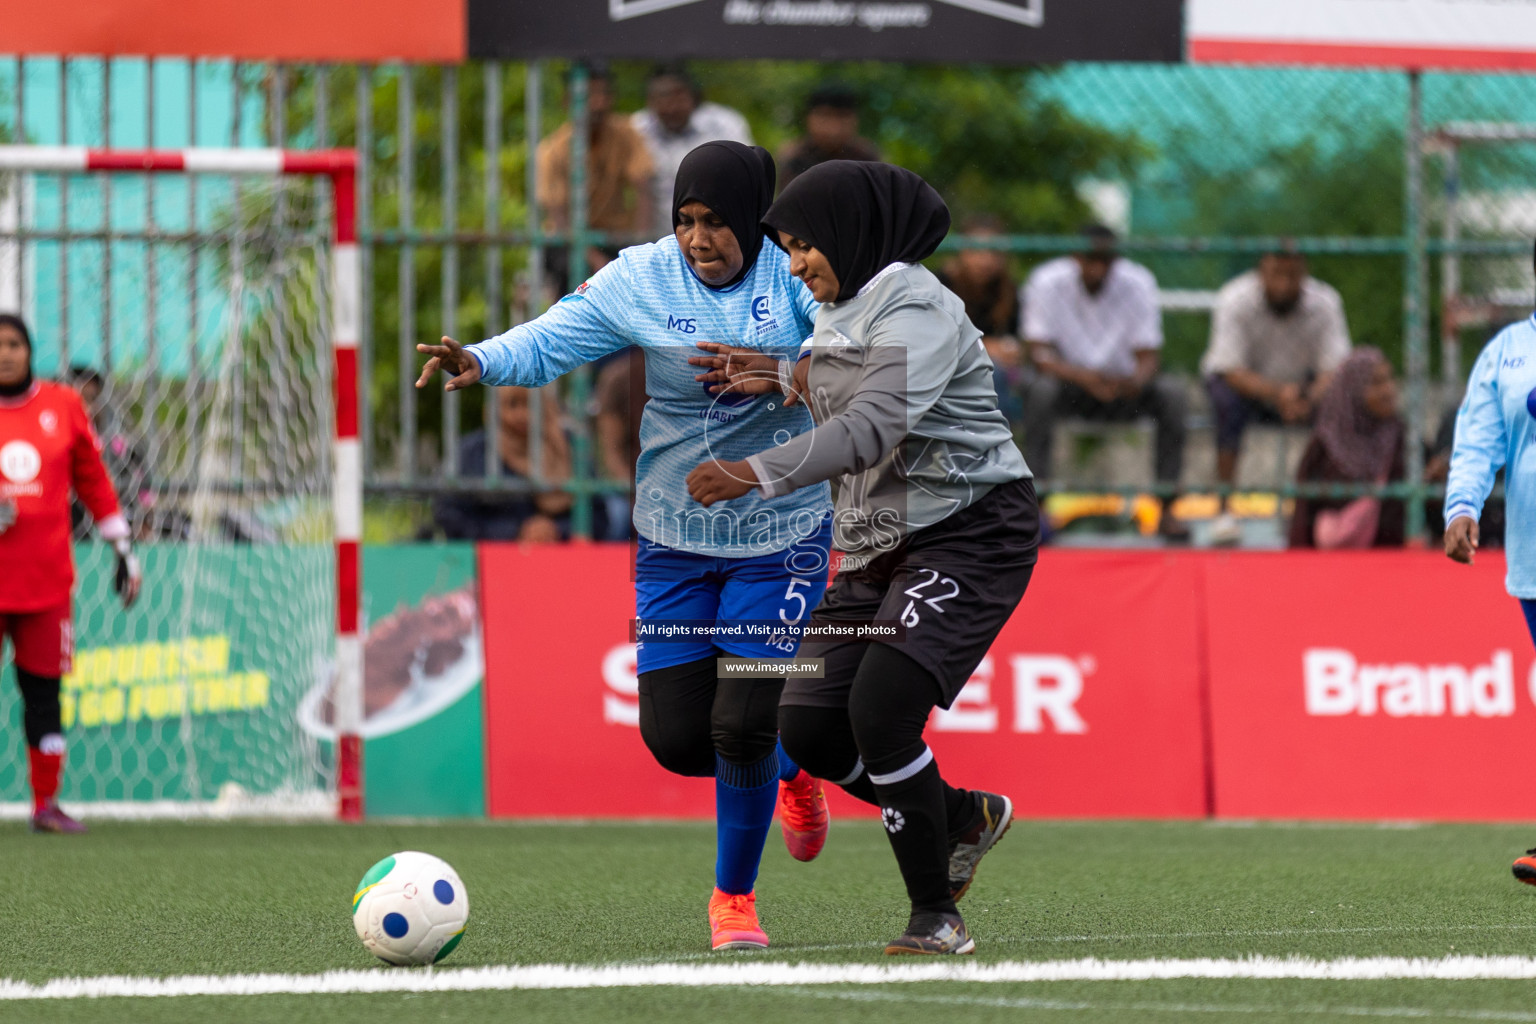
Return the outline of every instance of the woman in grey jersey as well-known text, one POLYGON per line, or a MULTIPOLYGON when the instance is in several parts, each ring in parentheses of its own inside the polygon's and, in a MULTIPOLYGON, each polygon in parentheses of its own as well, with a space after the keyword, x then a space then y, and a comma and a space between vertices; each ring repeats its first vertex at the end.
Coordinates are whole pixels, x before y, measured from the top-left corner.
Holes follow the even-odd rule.
POLYGON ((1004 795, 955 788, 944 781, 921 735, 934 706, 949 707, 1026 591, 1038 553, 1038 509, 1031 476, 997 404, 990 361, 961 301, 917 262, 932 254, 949 229, 949 213, 935 191, 909 170, 882 164, 831 160, 797 178, 770 208, 763 222, 821 306, 809 352, 792 367, 744 350, 707 343, 693 361, 718 390, 779 391, 811 408, 817 427, 740 461, 702 463, 687 477, 691 495, 706 506, 756 489, 769 497, 831 479, 835 491, 834 546, 846 554, 841 569, 813 616, 799 657, 824 659, 823 679, 790 676, 780 706, 781 742, 805 769, 878 806, 913 906, 906 931, 886 947, 886 953, 969 953, 975 948, 957 908, 981 859, 1011 824, 1012 804, 1004 795), (899 624, 896 636, 846 637, 852 623, 899 624))

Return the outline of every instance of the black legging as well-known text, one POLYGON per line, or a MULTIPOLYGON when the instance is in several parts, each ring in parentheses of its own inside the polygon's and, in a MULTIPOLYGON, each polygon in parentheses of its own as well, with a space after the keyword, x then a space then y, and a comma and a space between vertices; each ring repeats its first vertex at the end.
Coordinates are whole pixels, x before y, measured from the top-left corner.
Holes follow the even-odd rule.
POLYGON ((37 748, 45 736, 62 733, 61 702, 60 698, 61 678, 40 676, 17 667, 18 686, 23 699, 23 726, 27 745, 37 748))
POLYGON ((759 763, 773 753, 777 742, 777 710, 784 679, 718 678, 715 656, 639 674, 640 730, 645 743, 661 766, 679 775, 709 777, 715 775, 716 753, 728 763, 745 766, 759 763))
MULTIPOLYGON (((920 754, 925 746, 922 736, 927 720, 943 694, 937 679, 915 661, 892 646, 874 643, 841 645, 829 651, 823 665, 828 678, 853 678, 846 708, 785 705, 778 710, 781 740, 789 757, 813 776, 835 782, 859 800, 879 805, 868 773, 880 774, 898 769, 920 754), (861 761, 866 770, 854 774, 861 761)), ((968 825, 967 791, 946 785, 945 796, 951 834, 968 825)))

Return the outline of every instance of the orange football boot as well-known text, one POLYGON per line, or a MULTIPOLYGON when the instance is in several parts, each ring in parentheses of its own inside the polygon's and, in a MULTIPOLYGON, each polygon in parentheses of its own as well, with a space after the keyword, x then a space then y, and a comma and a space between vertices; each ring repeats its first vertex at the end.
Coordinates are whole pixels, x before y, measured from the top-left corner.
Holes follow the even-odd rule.
POLYGON ((769 944, 769 938, 760 926, 755 909, 755 893, 734 895, 715 888, 709 904, 708 915, 712 933, 712 950, 743 949, 766 949, 769 944))
POLYGON ((1536 848, 1527 851, 1526 855, 1514 860, 1512 867, 1512 872, 1515 878, 1528 884, 1536 885, 1536 848))
POLYGON ((803 768, 793 780, 781 783, 778 799, 778 807, 781 829, 787 849, 796 860, 808 862, 816 858, 826 843, 829 825, 829 815, 822 781, 811 776, 803 768))

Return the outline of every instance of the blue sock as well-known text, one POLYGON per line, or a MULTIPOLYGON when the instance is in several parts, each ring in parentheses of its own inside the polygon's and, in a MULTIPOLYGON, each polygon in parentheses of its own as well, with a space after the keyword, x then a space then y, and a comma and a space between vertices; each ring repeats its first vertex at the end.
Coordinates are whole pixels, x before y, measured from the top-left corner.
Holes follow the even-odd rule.
POLYGON ((779 761, 775 753, 759 762, 744 766, 731 764, 716 755, 717 848, 716 886, 724 892, 731 894, 745 894, 753 891, 764 846, 775 808, 779 783, 779 761))
POLYGON ((779 766, 779 780, 785 782, 790 782, 799 774, 800 770, 799 766, 789 758, 782 745, 780 740, 776 747, 779 766))

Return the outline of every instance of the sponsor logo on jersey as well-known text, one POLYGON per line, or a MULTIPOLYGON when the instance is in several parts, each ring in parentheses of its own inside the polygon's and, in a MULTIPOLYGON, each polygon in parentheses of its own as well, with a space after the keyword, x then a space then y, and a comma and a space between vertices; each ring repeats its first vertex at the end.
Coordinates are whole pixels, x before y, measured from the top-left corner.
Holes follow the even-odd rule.
POLYGON ((13 440, 0 447, 0 476, 15 484, 27 484, 35 480, 41 469, 42 462, 38 451, 31 443, 21 440, 13 440))
POLYGON ((690 335, 696 333, 697 329, 697 322, 696 318, 679 318, 669 314, 667 324, 667 329, 690 335))
POLYGON ((580 300, 584 298, 591 284, 590 280, 579 285, 576 289, 559 300, 561 302, 571 302, 580 300))
POLYGON ((1502 364, 1503 368, 1512 369, 1518 369, 1523 367, 1526 362, 1526 358, 1522 356, 1512 356, 1504 359, 1502 364))
POLYGON ((47 434, 52 435, 57 430, 58 424, 57 414, 53 410, 45 409, 39 414, 39 427, 47 434))
POLYGON ((751 306, 751 316, 756 325, 755 329, 758 336, 774 331, 779 330, 779 322, 772 314, 768 295, 754 297, 751 306))

